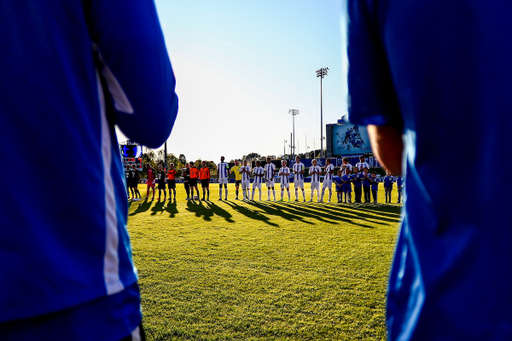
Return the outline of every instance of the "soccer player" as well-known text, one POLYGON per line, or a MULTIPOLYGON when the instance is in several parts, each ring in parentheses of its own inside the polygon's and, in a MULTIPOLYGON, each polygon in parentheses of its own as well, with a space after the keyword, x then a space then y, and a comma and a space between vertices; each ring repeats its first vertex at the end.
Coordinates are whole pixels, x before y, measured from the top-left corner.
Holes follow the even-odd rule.
POLYGON ((219 189, 219 200, 222 200, 222 187, 224 184, 225 194, 225 200, 227 200, 228 194, 228 190, 227 185, 229 181, 228 173, 229 167, 228 163, 227 163, 223 160, 225 160, 224 156, 221 156, 221 161, 217 166, 218 177, 219 189))
POLYGON ((203 195, 202 199, 204 202, 205 198, 205 191, 206 193, 206 200, 210 201, 209 200, 209 193, 210 195, 209 186, 211 174, 210 176, 210 170, 207 166, 205 161, 202 161, 202 166, 199 171, 199 178, 201 182, 202 189, 203 195))
POLYGON ((359 156, 360 162, 357 163, 355 167, 357 167, 359 170, 359 172, 363 172, 363 171, 365 167, 369 169, 370 167, 368 163, 366 161, 364 156, 359 156))
POLYGON ((401 203, 403 201, 402 196, 403 188, 404 178, 400 176, 397 176, 396 178, 397 190, 398 198, 397 203, 401 203))
POLYGON ((243 196, 243 200, 249 200, 250 180, 251 167, 247 165, 247 160, 243 160, 243 166, 240 167, 239 172, 241 174, 242 178, 242 183, 241 181, 242 186, 243 196))
POLYGON ((343 183, 343 188, 342 188, 344 196, 344 200, 342 200, 346 203, 351 203, 352 186, 353 178, 352 173, 350 169, 347 168, 344 170, 346 174, 342 175, 343 183))
POLYGON ((167 172, 167 182, 169 194, 169 201, 173 200, 172 199, 171 192, 171 189, 174 197, 174 202, 176 202, 176 171, 174 168, 174 164, 170 163, 169 169, 167 172))
POLYGON ((252 196, 251 200, 254 201, 255 188, 259 190, 259 199, 261 202, 261 194, 262 196, 261 190, 264 174, 264 170, 261 166, 261 165, 260 161, 256 161, 256 166, 253 170, 254 179, 253 182, 252 192, 252 196))
POLYGON ((27 181, 3 181, 0 211, 0 340, 31 341, 53 340, 96 341, 143 340, 140 298, 127 225, 128 211, 122 165, 116 134, 116 125, 130 139, 153 148, 159 147, 168 137, 176 117, 178 100, 174 90, 175 82, 154 1, 118 1, 8 0, 0 2, 1 55, 0 100, 0 144, 3 156, 17 166, 16 174, 27 181), (65 157, 66 171, 58 171, 53 167, 30 168, 33 159, 44 159, 57 150, 65 157), (72 200, 64 184, 71 184, 82 200, 72 200), (26 193, 47 199, 26 203, 26 193))
POLYGON ((362 191, 362 180, 364 179, 364 175, 359 171, 359 167, 354 167, 352 176, 354 187, 354 194, 355 198, 354 202, 357 203, 361 203, 362 191))
POLYGON ((364 202, 367 203, 371 203, 371 197, 370 178, 369 169, 366 167, 365 166, 362 173, 364 177, 363 180, 363 186, 364 202))
POLYGON ((127 199, 130 200, 130 189, 131 173, 130 166, 128 165, 126 165, 125 170, 125 179, 126 187, 127 199))
POLYGON ((128 164, 126 167, 125 175, 126 177, 126 182, 128 197, 129 200, 135 198, 135 196, 134 192, 132 188, 133 179, 133 175, 130 164, 129 166, 128 164), (132 195, 130 196, 130 191, 132 195))
POLYGON ((341 203, 342 201, 343 187, 342 170, 338 170, 337 175, 338 176, 334 177, 333 181, 335 184, 336 191, 337 195, 337 203, 341 203))
POLYGON ((131 172, 132 174, 132 181, 131 185, 132 195, 134 191, 135 192, 135 196, 134 196, 133 200, 137 201, 141 199, 141 195, 139 189, 138 191, 138 186, 140 178, 140 175, 136 165, 134 164, 133 163, 131 172))
POLYGON ((191 199, 194 199, 194 189, 196 190, 197 196, 199 200, 198 182, 199 176, 199 170, 195 165, 194 161, 190 161, 190 165, 189 169, 190 173, 190 182, 189 182, 191 194, 190 193, 191 199))
POLYGON ((154 199, 155 193, 155 177, 156 175, 154 170, 149 163, 146 164, 147 178, 146 182, 147 186, 147 192, 145 200, 148 200, 150 189, 151 188, 153 192, 152 200, 154 199))
POLYGON ((282 162, 282 166, 279 171, 279 175, 281 176, 281 197, 280 201, 283 201, 284 190, 286 187, 288 197, 288 201, 290 201, 289 178, 290 173, 290 169, 287 167, 287 163, 285 159, 282 162))
POLYGON ((304 183, 304 177, 305 165, 301 162, 299 157, 298 156, 295 158, 296 162, 293 166, 294 179, 295 199, 296 197, 295 201, 298 201, 298 189, 301 189, 304 203, 306 200, 305 196, 304 183))
POLYGON ((394 177, 391 175, 389 171, 386 171, 386 176, 384 179, 384 183, 385 195, 386 203, 391 203, 392 201, 391 195, 392 195, 393 184, 395 181, 394 177))
POLYGON ((268 197, 267 201, 270 201, 270 191, 272 190, 274 201, 276 201, 275 191, 274 187, 275 185, 274 180, 274 176, 276 172, 275 165, 271 162, 271 158, 267 156, 266 162, 267 160, 267 164, 265 166, 266 183, 268 195, 268 197))
POLYGON ((315 158, 312 162, 312 165, 309 170, 309 173, 311 177, 311 195, 310 202, 312 202, 314 197, 314 192, 316 189, 317 195, 317 199, 319 203, 320 201, 320 176, 322 173, 321 167, 317 165, 317 161, 315 158))
POLYGON ((239 187, 241 183, 242 179, 242 174, 239 172, 240 168, 241 167, 238 159, 235 159, 235 164, 231 169, 229 174, 234 173, 235 177, 236 196, 235 200, 238 200, 239 191, 239 187))
POLYGON ((352 166, 349 162, 349 161, 348 157, 343 157, 342 162, 342 163, 341 167, 340 167, 342 171, 342 175, 344 175, 346 174, 346 170, 350 171, 351 174, 352 170, 352 166))
POLYGON ((163 191, 164 195, 164 202, 166 199, 166 186, 165 182, 166 178, 166 172, 162 165, 159 165, 158 168, 157 176, 158 182, 158 194, 159 192, 158 201, 162 200, 161 199, 161 191, 163 191))
POLYGON ((510 290, 512 283, 512 229, 508 212, 512 204, 508 185, 493 176, 479 176, 476 184, 474 171, 456 171, 452 165, 459 166, 470 160, 479 159, 486 168, 499 159, 499 169, 511 170, 510 150, 512 115, 512 63, 512 46, 507 38, 512 29, 512 1, 443 1, 421 0, 410 1, 350 0, 348 4, 349 60, 350 121, 367 126, 374 153, 380 163, 394 175, 405 174, 403 217, 389 279, 386 314, 389 341, 472 340, 512 340, 512 297, 510 290))
POLYGON ((186 200, 191 200, 190 189, 190 166, 188 162, 186 164, 185 162, 185 167, 182 171, 182 175, 184 187, 186 192, 187 196, 186 200))
POLYGON ((375 204, 377 203, 378 195, 378 190, 379 178, 377 178, 376 173, 377 172, 372 172, 370 179, 372 195, 373 197, 373 203, 375 204))
POLYGON ((327 158, 326 161, 326 165, 324 168, 324 179, 322 187, 321 196, 319 202, 323 202, 324 192, 325 194, 325 189, 328 189, 329 193, 329 197, 328 201, 329 203, 331 202, 332 192, 332 184, 334 172, 334 165, 331 164, 331 160, 327 158))

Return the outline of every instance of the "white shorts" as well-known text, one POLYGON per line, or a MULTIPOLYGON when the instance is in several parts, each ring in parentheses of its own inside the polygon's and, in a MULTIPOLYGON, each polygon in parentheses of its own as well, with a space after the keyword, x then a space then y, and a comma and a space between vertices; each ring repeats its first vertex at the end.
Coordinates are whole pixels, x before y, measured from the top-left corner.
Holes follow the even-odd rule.
POLYGON ((219 184, 228 184, 228 178, 219 178, 218 181, 219 184))
POLYGON ((325 180, 325 178, 323 184, 322 188, 328 188, 328 189, 332 188, 332 180, 325 180))
POLYGON ((241 182, 242 188, 243 189, 249 189, 250 187, 250 180, 246 180, 241 182))
POLYGON ((315 190, 319 191, 320 187, 320 182, 311 182, 311 190, 315 190))
POLYGON ((256 189, 256 188, 261 190, 262 184, 262 183, 253 182, 253 190, 256 189))
POLYGON ((267 187, 274 187, 275 183, 274 184, 274 180, 268 180, 267 178, 266 183, 267 187))
POLYGON ((290 186, 289 182, 287 183, 281 183, 281 188, 284 189, 282 188, 287 188, 287 190, 290 186))
POLYGON ((295 179, 294 182, 294 186, 295 188, 299 188, 303 189, 304 187, 304 180, 302 179, 295 179))

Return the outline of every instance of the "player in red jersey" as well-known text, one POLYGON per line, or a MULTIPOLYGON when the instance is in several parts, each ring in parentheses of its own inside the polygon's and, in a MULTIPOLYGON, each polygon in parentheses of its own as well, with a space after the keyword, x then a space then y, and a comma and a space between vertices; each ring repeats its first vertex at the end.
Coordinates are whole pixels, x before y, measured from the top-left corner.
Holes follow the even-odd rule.
POLYGON ((154 199, 155 193, 155 173, 154 169, 150 166, 149 162, 147 165, 146 163, 147 175, 147 182, 146 180, 147 188, 147 194, 145 200, 147 200, 149 196, 150 189, 151 187, 153 191, 153 195, 152 200, 154 199))

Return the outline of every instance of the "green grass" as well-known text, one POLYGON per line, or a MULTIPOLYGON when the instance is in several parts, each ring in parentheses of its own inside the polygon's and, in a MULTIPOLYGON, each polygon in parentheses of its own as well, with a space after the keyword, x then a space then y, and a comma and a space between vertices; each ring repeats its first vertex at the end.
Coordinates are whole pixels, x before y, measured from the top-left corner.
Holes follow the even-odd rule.
MULTIPOLYGON (((139 271, 145 329, 148 340, 385 340, 385 297, 387 280, 400 214, 400 205, 331 204, 307 203, 242 202, 234 200, 234 185, 229 184, 229 201, 218 201, 218 185, 211 185, 211 202, 185 202, 183 185, 178 184, 178 203, 150 201, 133 202, 129 209, 129 228, 133 246, 134 260, 139 271)), ((379 201, 384 202, 384 192, 381 187, 379 201)), ((145 198, 146 188, 140 185, 141 193, 145 198)), ((268 194, 263 190, 263 200, 268 194)))

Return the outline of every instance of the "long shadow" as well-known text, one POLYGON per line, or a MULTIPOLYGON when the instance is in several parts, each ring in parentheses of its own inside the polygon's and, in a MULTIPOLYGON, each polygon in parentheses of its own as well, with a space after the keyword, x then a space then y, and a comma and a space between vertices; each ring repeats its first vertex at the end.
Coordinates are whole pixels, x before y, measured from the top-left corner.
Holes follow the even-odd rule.
POLYGON ((170 214, 170 218, 174 218, 179 211, 177 209, 177 203, 174 201, 169 201, 166 207, 165 208, 166 211, 170 214))
POLYGON ((361 219, 361 217, 353 214, 348 215, 342 211, 326 211, 322 209, 321 210, 322 206, 307 206, 303 204, 293 203, 288 204, 280 206, 282 210, 293 212, 293 214, 307 216, 328 223, 333 224, 341 222, 345 222, 351 224, 357 225, 366 228, 375 228, 375 226, 368 225, 360 223, 357 223, 353 221, 354 218, 366 221, 369 221, 366 219, 361 219))
POLYGON ((239 213, 244 215, 247 217, 252 219, 261 221, 271 226, 278 227, 279 225, 270 221, 270 218, 258 212, 249 209, 243 206, 238 205, 238 204, 227 201, 224 202, 229 205, 233 208, 233 209, 239 213))
MULTIPOLYGON (((390 218, 389 215, 385 215, 380 213, 373 212, 367 209, 369 207, 362 203, 363 206, 354 206, 350 207, 342 206, 337 206, 337 204, 327 204, 325 203, 318 206, 318 209, 326 213, 331 214, 336 214, 341 211, 345 211, 345 214, 349 214, 354 217, 360 219, 367 220, 371 219, 385 221, 391 223, 399 222, 400 220, 399 216, 395 216, 390 218), (372 212, 374 214, 368 214, 372 212)), ((355 205, 361 205, 360 203, 355 205)))
MULTIPOLYGON (((136 210, 129 214, 129 216, 134 216, 134 215, 148 211, 151 206, 152 202, 153 201, 149 201, 145 200, 146 201, 139 202, 138 206, 136 210)), ((135 206, 135 204, 132 205, 135 206)))
POLYGON ((313 223, 304 219, 304 217, 309 218, 313 218, 324 222, 329 223, 330 221, 324 219, 313 212, 293 210, 291 214, 286 212, 288 210, 284 209, 287 205, 270 202, 254 202, 250 201, 249 204, 259 208, 259 209, 263 210, 266 214, 279 216, 290 221, 299 221, 308 224, 313 224, 313 223))
POLYGON ((151 215, 156 215, 157 213, 161 213, 165 210, 164 207, 164 202, 162 201, 157 201, 156 203, 151 210, 152 211, 151 215))
POLYGON ((202 201, 198 202, 191 200, 187 202, 187 210, 195 213, 197 217, 203 217, 204 220, 211 221, 211 218, 214 214, 224 218, 228 222, 232 223, 236 222, 232 218, 232 214, 210 201, 202 201))

